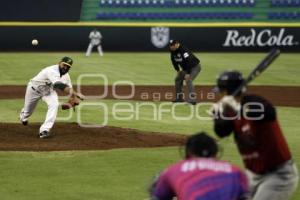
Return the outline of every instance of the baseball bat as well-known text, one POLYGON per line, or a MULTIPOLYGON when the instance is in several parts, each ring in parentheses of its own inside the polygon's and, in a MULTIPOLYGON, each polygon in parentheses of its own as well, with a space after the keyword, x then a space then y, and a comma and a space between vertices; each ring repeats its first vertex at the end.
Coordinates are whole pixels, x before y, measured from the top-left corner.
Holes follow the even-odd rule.
POLYGON ((272 63, 280 54, 280 50, 276 48, 274 49, 272 49, 267 55, 252 71, 239 87, 233 92, 232 96, 236 96, 240 91, 242 91, 245 86, 246 86, 253 80, 257 77, 272 64, 272 63))

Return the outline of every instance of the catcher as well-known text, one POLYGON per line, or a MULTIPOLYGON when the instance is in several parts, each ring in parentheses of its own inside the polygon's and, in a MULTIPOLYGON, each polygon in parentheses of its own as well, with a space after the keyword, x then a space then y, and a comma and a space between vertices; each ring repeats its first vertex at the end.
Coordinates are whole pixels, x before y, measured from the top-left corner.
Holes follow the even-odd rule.
POLYGON ((69 96, 69 102, 62 105, 62 109, 67 109, 74 108, 79 104, 82 97, 77 93, 73 90, 70 77, 68 73, 71 68, 73 64, 73 60, 68 57, 63 57, 58 64, 47 67, 42 70, 33 78, 29 82, 27 86, 25 97, 25 101, 24 106, 20 114, 20 120, 23 125, 28 125, 28 119, 32 114, 39 100, 43 100, 47 104, 48 108, 45 121, 41 126, 39 132, 39 138, 46 138, 50 136, 50 130, 53 126, 56 118, 59 105, 57 91, 61 91, 69 96))
POLYGON ((175 196, 180 200, 246 200, 248 193, 248 184, 246 176, 239 168, 230 164, 229 162, 218 160, 217 155, 219 151, 216 141, 205 132, 200 132, 188 137, 185 146, 185 156, 184 160, 179 161, 166 169, 159 175, 149 189, 151 200, 172 200, 175 196))

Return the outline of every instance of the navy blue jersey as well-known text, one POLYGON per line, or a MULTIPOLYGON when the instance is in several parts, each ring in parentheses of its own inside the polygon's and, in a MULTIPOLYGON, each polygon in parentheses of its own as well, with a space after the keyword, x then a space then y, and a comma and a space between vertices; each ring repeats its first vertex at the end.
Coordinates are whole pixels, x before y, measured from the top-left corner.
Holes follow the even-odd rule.
POLYGON ((177 50, 173 51, 171 51, 171 59, 173 66, 176 71, 178 71, 181 69, 179 68, 180 66, 182 70, 189 74, 190 73, 192 68, 196 66, 200 63, 199 59, 188 49, 184 46, 180 44, 180 45, 177 50))

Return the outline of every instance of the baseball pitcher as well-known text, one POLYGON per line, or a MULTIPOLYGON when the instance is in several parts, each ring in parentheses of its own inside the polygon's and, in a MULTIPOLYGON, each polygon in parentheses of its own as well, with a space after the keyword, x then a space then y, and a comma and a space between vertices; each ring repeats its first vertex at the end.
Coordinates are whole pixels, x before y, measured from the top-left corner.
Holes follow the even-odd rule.
POLYGON ((185 81, 188 88, 188 97, 186 98, 187 102, 188 103, 194 105, 196 104, 196 95, 194 91, 193 81, 198 75, 201 70, 200 63, 199 59, 189 50, 178 41, 174 40, 170 40, 169 45, 171 56, 171 60, 174 68, 177 72, 177 74, 175 80, 175 84, 176 98, 173 102, 173 103, 184 102, 183 97, 182 89, 183 87, 183 81, 185 81))
POLYGON ((86 54, 86 56, 90 56, 91 53, 93 48, 95 47, 93 46, 97 46, 97 50, 98 50, 100 56, 103 56, 103 52, 101 44, 102 36, 100 32, 96 29, 94 29, 94 30, 90 32, 89 36, 90 42, 87 49, 86 54))
MULTIPOLYGON (((57 90, 63 91, 65 94, 70 95, 70 98, 68 106, 70 108, 79 104, 80 99, 78 98, 79 96, 72 88, 70 77, 68 73, 73 64, 73 60, 68 57, 64 57, 58 64, 47 67, 42 70, 34 77, 30 80, 27 86, 25 97, 25 101, 24 106, 20 114, 20 120, 23 125, 28 125, 28 119, 32 114, 37 104, 41 99, 47 104, 48 108, 45 121, 41 126, 39 132, 39 138, 45 138, 49 137, 49 133, 54 124, 57 114, 59 104, 58 99, 57 90)), ((64 105, 63 109, 66 109, 66 105, 64 105)))
POLYGON ((216 134, 220 137, 224 137, 228 136, 233 132, 235 141, 243 160, 250 183, 251 196, 253 200, 288 200, 289 198, 296 189, 298 182, 298 172, 290 151, 278 121, 275 107, 268 101, 262 97, 255 95, 246 94, 244 89, 236 96, 232 96, 235 90, 242 84, 244 80, 241 73, 237 71, 227 71, 218 76, 216 89, 222 98, 220 102, 214 106, 214 127, 216 134))

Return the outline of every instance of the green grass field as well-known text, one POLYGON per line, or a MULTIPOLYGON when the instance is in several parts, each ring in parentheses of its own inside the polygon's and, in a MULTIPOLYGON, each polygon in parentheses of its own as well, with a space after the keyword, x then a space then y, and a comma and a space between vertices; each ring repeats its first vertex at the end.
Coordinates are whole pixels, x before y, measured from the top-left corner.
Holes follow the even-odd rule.
MULTIPOLYGON (((74 59, 74 67, 70 72, 73 83, 77 83, 78 75, 87 74, 103 74, 107 76, 109 84, 113 84, 117 81, 131 81, 137 85, 173 85, 175 73, 171 64, 168 53, 106 53, 104 57, 100 57, 93 53, 91 57, 85 57, 84 53, 0 53, 0 85, 24 85, 44 67, 55 64, 64 56, 68 55, 74 59)), ((247 74, 254 68, 265 55, 262 53, 237 53, 233 54, 227 53, 197 53, 202 65, 202 70, 199 76, 194 82, 198 84, 209 85, 215 84, 216 75, 225 70, 232 69, 236 69, 247 74)), ((253 84, 256 85, 300 85, 300 81, 298 77, 300 70, 298 66, 300 59, 299 54, 286 54, 282 53, 276 62, 266 71, 262 77, 257 78, 253 84)), ((87 85, 96 85, 103 84, 103 80, 98 78, 86 78, 82 80, 82 84, 87 85)))
MULTIPOLYGON (((0 199, 10 200, 49 199, 67 199, 133 200, 147 200, 147 194, 146 189, 153 175, 170 164, 181 158, 178 146, 171 148, 116 149, 107 151, 75 151, 53 152, 0 152, 0 199)), ((75 63, 71 73, 74 84, 81 73, 99 73, 107 75, 110 84, 120 80, 130 80, 137 84, 169 85, 173 84, 173 72, 169 62, 168 53, 106 53, 103 58, 93 55, 89 58, 84 57, 83 53, 0 53, 0 85, 23 85, 43 67, 55 63, 61 56, 68 55, 74 58, 75 63), (136 59, 131 61, 133 55, 136 59)), ((114 105, 121 101, 109 100, 99 102, 108 106, 108 125, 143 130, 159 132, 189 134, 202 130, 208 131, 212 135, 211 121, 201 121, 195 116, 188 120, 174 120, 168 113, 164 113, 161 120, 153 120, 153 107, 141 107, 139 119, 134 119, 129 122, 115 119, 112 109, 114 105)), ((203 66, 203 70, 196 82, 200 84, 213 84, 217 73, 228 68, 237 68, 244 72, 249 72, 265 54, 225 54, 199 53, 203 66)), ((298 54, 284 54, 261 76, 253 84, 274 85, 289 85, 300 86, 299 76, 300 70, 297 66, 300 60, 298 54)), ((300 163, 300 129, 299 122, 300 108, 278 107, 279 119, 296 163, 300 163)), ((17 100, 0 100, 0 122, 18 122, 18 115, 23 103, 23 99, 17 100)), ((228 138, 220 142, 224 150, 222 158, 243 167, 232 138, 228 138)), ((96 110, 93 106, 82 106, 82 122, 87 123, 101 123, 103 119, 103 111, 96 110)), ((41 102, 29 122, 39 122, 43 121, 46 110, 45 104, 41 102)), ((191 113, 190 106, 183 105, 176 107, 176 114, 180 117, 186 117, 191 113)), ((86 80, 85 84, 104 84, 95 80, 86 80)), ((297 191, 291 200, 298 200, 300 196, 299 186, 297 191)), ((69 113, 60 111, 58 116, 62 119, 69 113)), ((68 121, 73 122, 77 120, 77 116, 73 115, 68 121)), ((206 106, 198 110, 205 116, 206 106)), ((143 102, 131 101, 134 106, 143 102)), ((165 109, 171 109, 171 105, 166 105, 165 109)), ((118 117, 125 117, 129 115, 125 113, 118 117)), ((156 107, 162 103, 155 103, 156 107)))
MULTIPOLYGON (((150 149, 125 149, 105 151, 76 151, 45 153, 46 152, 0 152, 0 177, 4 177, 0 180, 0 193, 7 199, 54 199, 74 199, 130 199, 135 200, 146 199, 147 196, 146 189, 153 174, 180 158, 179 148, 154 148, 150 149), (44 187, 39 187, 40 183, 44 187)), ((162 120, 157 121, 153 119, 153 115, 149 114, 153 111, 152 107, 141 107, 140 112, 140 120, 122 121, 114 119, 110 111, 108 125, 151 131, 174 133, 190 134, 201 130, 205 130, 212 134, 211 128, 212 124, 211 121, 199 121, 195 115, 191 120, 181 121, 174 120, 170 115, 166 114, 162 115, 162 120)), ((281 123, 296 162, 300 162, 299 150, 300 130, 297 119, 300 114, 300 108, 279 107, 278 112, 281 123)), ((0 122, 17 122, 17 112, 22 106, 23 100, 0 100, 0 122)), ((221 145, 224 150, 222 158, 230 161, 242 167, 241 161, 231 137, 222 141, 221 145)), ((83 122, 98 124, 99 116, 101 112, 95 111, 95 107, 87 107, 82 110, 83 122)), ((40 103, 30 122, 41 122, 41 116, 44 116, 46 109, 45 104, 40 103)), ((184 117, 189 116, 191 107, 186 105, 177 106, 176 112, 178 117, 184 117)), ((113 105, 119 102, 114 100, 106 100, 101 102, 107 106, 108 110, 112 110, 113 105)), ((61 110, 58 116, 61 118, 66 117, 67 113, 61 110)), ((74 116, 68 121, 72 122, 76 121, 77 115, 72 115, 74 116)), ((198 112, 205 115, 206 106, 198 112)), ((292 200, 296 200, 299 196, 299 191, 292 200)), ((143 102, 131 101, 133 105, 143 102)), ((166 106, 167 110, 172 106, 166 106)), ((129 116, 124 114, 123 117, 129 116)), ((158 105, 161 103, 154 103, 158 105)))

